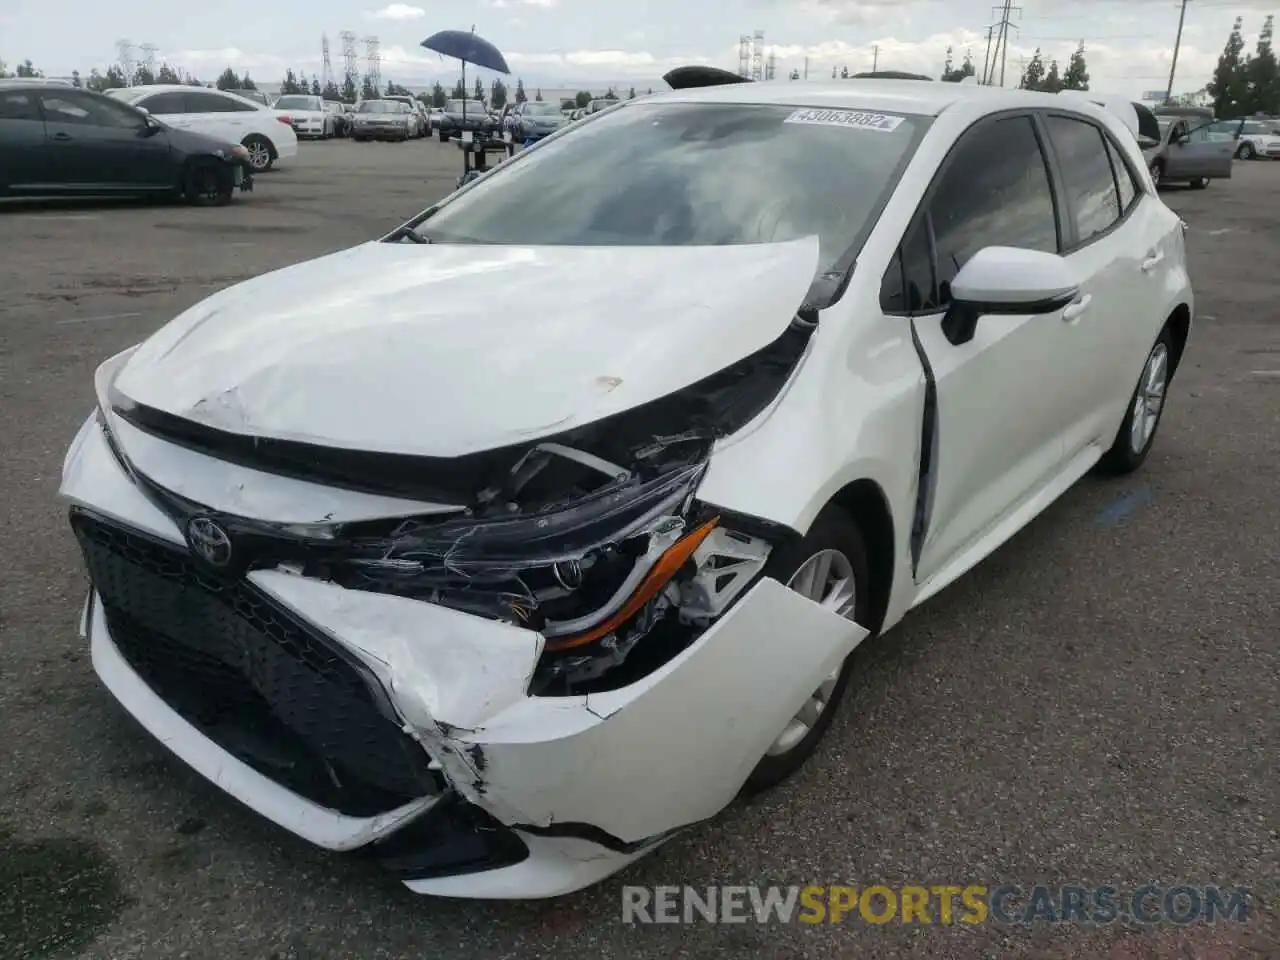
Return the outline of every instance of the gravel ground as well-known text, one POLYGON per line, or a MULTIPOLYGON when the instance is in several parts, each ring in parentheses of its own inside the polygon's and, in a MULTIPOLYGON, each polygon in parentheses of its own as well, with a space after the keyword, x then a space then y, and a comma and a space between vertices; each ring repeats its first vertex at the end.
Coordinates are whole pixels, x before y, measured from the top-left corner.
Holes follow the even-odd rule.
POLYGON ((205 958, 597 958, 826 957, 1277 957, 1280 945, 1272 911, 1280 875, 1280 645, 1275 626, 1280 530, 1275 474, 1280 457, 1280 164, 1238 164, 1233 179, 1202 192, 1170 190, 1165 199, 1188 220, 1200 320, 1154 452, 1140 474, 1119 482, 1086 480, 981 567, 860 654, 861 669, 822 750, 790 784, 682 838, 615 878, 573 897, 536 905, 416 899, 365 861, 316 852, 237 805, 167 755, 100 689, 74 628, 86 582, 56 492, 62 453, 90 404, 93 367, 223 285, 374 237, 449 190, 462 165, 456 149, 430 141, 405 144, 304 144, 298 163, 259 178, 257 190, 224 209, 85 205, 0 209, 0 410, 5 456, 0 462, 0 499, 9 558, 0 580, 0 890, 0 957, 205 958), (1211 927, 874 925, 625 925, 619 920, 622 884, 1025 884, 1144 885, 1246 884, 1259 895, 1252 922, 1211 927))

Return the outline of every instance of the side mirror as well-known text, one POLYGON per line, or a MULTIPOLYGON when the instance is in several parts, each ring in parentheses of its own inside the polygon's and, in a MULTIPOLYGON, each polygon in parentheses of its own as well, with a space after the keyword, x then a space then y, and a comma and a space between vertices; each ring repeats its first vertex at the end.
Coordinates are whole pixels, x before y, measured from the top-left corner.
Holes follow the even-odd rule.
POLYGON ((1058 312, 1072 303, 1079 295, 1079 281, 1070 264, 1060 255, 1019 248, 992 246, 981 249, 967 261, 950 284, 950 305, 943 320, 943 331, 953 344, 962 344, 972 339, 979 319, 985 315, 1045 315, 1058 312))

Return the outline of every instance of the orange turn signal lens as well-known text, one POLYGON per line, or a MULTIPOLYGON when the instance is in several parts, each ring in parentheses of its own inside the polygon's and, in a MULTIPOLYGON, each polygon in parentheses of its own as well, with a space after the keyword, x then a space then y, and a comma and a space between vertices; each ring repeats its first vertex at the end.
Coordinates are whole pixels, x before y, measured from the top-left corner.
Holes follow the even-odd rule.
POLYGON ((718 524, 720 518, 716 517, 702 524, 675 543, 659 558, 632 595, 617 612, 595 627, 581 634, 546 640, 545 650, 555 652, 577 648, 598 640, 615 631, 638 613, 646 604, 660 593, 718 524))

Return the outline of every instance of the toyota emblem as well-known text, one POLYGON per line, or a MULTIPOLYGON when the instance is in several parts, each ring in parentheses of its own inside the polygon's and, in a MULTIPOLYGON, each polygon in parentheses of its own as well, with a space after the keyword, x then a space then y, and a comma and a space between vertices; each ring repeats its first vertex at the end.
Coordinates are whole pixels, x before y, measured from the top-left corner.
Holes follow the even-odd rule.
POLYGON ((220 568, 225 567, 230 563, 232 556, 232 545, 229 535, 214 521, 206 517, 197 517, 190 521, 187 528, 187 535, 190 548, 198 557, 211 566, 220 568))

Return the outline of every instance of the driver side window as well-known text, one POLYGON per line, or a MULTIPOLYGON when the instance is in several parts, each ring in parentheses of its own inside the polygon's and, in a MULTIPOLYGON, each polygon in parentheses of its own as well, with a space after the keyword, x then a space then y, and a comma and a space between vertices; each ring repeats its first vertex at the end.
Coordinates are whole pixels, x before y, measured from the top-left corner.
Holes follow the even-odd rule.
POLYGON ((60 92, 54 93, 41 93, 40 98, 47 122, 111 128, 139 128, 143 121, 140 114, 105 97, 77 92, 60 92))
POLYGON ((966 133, 954 149, 948 165, 927 196, 929 200, 900 246, 882 281, 881 306, 886 313, 909 314, 944 310, 950 301, 950 282, 971 256, 984 247, 997 244, 1058 254, 1061 244, 1048 170, 1033 120, 1028 115, 983 122, 966 133))

